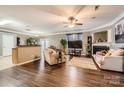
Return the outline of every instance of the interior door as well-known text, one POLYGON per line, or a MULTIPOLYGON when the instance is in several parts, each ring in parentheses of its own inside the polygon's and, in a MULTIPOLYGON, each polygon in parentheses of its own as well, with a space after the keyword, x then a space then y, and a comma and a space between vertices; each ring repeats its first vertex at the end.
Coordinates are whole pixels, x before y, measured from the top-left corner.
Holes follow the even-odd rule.
POLYGON ((12 35, 5 35, 5 33, 2 37, 3 51, 3 56, 8 56, 12 55, 12 48, 14 48, 14 36, 12 35))

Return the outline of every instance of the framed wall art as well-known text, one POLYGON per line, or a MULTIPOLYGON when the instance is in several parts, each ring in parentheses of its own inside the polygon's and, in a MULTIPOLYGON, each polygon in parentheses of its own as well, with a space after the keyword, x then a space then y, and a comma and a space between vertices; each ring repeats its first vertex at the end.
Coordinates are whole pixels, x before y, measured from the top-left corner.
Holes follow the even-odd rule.
POLYGON ((115 43, 124 43, 124 19, 122 19, 122 20, 118 22, 115 26, 115 43))

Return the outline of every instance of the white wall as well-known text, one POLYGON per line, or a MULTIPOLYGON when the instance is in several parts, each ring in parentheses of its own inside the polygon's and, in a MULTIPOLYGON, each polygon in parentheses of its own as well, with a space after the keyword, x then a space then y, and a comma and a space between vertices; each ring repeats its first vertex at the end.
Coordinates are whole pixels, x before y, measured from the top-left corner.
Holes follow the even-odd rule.
POLYGON ((51 45, 56 47, 57 48, 61 48, 60 40, 62 39, 66 39, 66 35, 62 34, 63 35, 55 35, 46 37, 46 40, 50 41, 49 42, 50 47, 51 45))
POLYGON ((18 35, 16 36, 20 38, 20 45, 26 45, 26 40, 30 37, 28 36, 22 35, 18 35))

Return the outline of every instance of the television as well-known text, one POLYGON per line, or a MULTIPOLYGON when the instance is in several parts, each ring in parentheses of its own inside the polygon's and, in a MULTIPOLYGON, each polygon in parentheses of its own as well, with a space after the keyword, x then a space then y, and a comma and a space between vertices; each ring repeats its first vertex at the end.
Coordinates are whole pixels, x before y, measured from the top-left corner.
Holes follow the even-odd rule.
POLYGON ((76 41, 68 41, 68 48, 82 48, 82 41, 80 40, 76 41))

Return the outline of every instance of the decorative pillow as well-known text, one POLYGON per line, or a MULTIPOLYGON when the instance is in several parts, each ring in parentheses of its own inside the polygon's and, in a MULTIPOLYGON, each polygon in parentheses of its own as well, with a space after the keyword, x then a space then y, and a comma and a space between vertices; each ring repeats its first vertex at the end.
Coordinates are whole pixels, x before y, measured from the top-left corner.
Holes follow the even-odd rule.
POLYGON ((106 54, 105 57, 111 56, 113 51, 116 51, 114 49, 110 49, 106 54))
POLYGON ((105 56, 107 53, 107 51, 105 50, 100 51, 102 52, 102 56, 105 56))
POLYGON ((111 56, 124 56, 124 50, 120 49, 116 49, 118 50, 113 51, 111 56))

